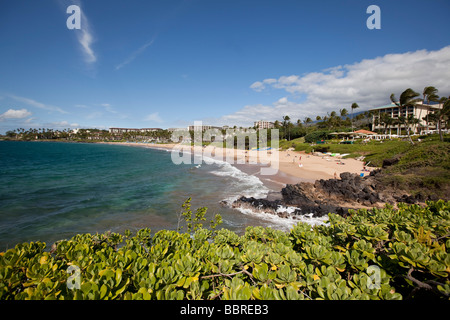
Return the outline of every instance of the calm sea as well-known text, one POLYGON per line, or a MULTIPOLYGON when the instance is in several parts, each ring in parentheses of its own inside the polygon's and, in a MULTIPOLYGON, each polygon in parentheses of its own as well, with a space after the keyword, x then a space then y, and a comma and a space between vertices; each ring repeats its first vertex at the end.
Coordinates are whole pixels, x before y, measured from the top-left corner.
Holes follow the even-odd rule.
POLYGON ((293 224, 285 219, 267 215, 267 217, 244 210, 234 210, 220 204, 222 200, 230 201, 241 195, 263 197, 269 190, 257 177, 244 173, 228 163, 217 161, 211 164, 172 164, 170 151, 146 148, 101 144, 45 142, 26 142, 0 141, 0 251, 12 247, 19 242, 44 241, 49 245, 57 240, 69 238, 78 233, 92 233, 109 231, 122 232, 127 229, 134 231, 148 226, 153 232, 162 229, 176 229, 181 206, 187 197, 192 197, 192 208, 206 206, 208 222, 215 213, 220 213, 224 221, 222 226, 242 234, 246 227, 252 225, 268 226, 288 230, 293 224))

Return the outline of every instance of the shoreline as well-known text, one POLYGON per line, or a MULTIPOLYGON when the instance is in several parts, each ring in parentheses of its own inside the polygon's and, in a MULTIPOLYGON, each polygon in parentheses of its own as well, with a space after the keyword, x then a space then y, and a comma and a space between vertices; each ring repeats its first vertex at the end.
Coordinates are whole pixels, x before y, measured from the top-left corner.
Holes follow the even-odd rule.
MULTIPOLYGON (((298 151, 290 151, 284 150, 278 151, 274 150, 274 154, 267 154, 271 152, 253 150, 249 151, 236 149, 229 149, 218 147, 182 146, 183 150, 190 150, 190 153, 207 156, 215 160, 224 161, 229 163, 245 173, 255 176, 261 180, 266 187, 273 191, 278 192, 288 184, 295 184, 303 182, 314 182, 321 179, 340 179, 340 174, 344 172, 348 172, 360 175, 360 174, 369 175, 370 171, 377 168, 368 167, 364 172, 364 162, 356 159, 342 159, 326 155, 313 155, 298 151), (270 167, 266 164, 269 163, 276 168, 275 174, 266 175, 262 174, 261 169, 270 167)), ((101 144, 121 145, 166 150, 171 150, 180 144, 155 144, 124 142, 98 142, 101 144)))

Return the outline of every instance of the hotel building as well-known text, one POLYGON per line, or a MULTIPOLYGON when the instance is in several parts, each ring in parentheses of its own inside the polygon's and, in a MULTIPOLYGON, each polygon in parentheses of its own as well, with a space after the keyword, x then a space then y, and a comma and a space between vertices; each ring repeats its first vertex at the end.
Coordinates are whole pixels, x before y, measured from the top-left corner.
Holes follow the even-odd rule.
POLYGON ((261 121, 255 121, 254 123, 254 127, 258 129, 270 129, 274 128, 274 123, 272 122, 260 120, 261 121))
POLYGON ((402 129, 406 129, 406 124, 399 124, 397 120, 401 116, 407 117, 412 115, 419 120, 417 124, 411 124, 409 129, 411 133, 420 133, 436 129, 436 124, 426 121, 428 115, 441 108, 441 104, 424 104, 418 101, 415 105, 406 107, 399 107, 393 103, 371 109, 370 110, 373 114, 373 130, 387 130, 391 135, 393 131, 398 135, 400 135, 402 129), (393 119, 392 123, 387 125, 382 121, 384 113, 393 119))
POLYGON ((158 128, 109 128, 109 132, 112 134, 121 134, 131 132, 142 133, 160 131, 164 129, 158 128))

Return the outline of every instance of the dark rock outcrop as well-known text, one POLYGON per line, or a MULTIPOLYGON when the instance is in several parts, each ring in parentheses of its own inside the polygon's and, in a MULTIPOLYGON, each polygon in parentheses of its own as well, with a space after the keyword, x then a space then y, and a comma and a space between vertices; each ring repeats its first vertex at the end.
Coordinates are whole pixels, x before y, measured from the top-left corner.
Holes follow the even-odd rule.
POLYGON ((250 208, 284 217, 290 216, 293 217, 300 214, 312 213, 316 218, 330 213, 336 213, 342 215, 346 215, 349 209, 381 207, 386 203, 394 204, 398 202, 412 203, 416 203, 423 200, 421 195, 413 196, 397 192, 391 188, 387 188, 379 181, 378 176, 381 171, 377 170, 372 172, 369 176, 361 177, 359 175, 346 172, 340 174, 340 179, 317 180, 315 183, 305 182, 297 184, 289 184, 280 191, 281 196, 277 196, 271 195, 271 199, 260 199, 241 197, 232 204, 232 207, 250 208))
POLYGON ((385 159, 384 159, 382 164, 382 168, 386 168, 395 164, 399 162, 399 157, 393 157, 395 158, 385 159))

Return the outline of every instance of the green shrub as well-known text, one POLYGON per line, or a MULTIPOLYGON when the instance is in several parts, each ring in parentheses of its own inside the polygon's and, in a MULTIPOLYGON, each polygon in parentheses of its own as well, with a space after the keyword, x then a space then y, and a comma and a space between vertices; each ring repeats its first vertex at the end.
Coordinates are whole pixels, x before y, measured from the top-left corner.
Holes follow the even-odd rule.
POLYGON ((149 229, 141 229, 134 235, 128 231, 123 235, 114 233, 76 235, 72 239, 58 241, 50 249, 42 242, 22 243, 0 254, 0 300, 17 299, 110 299, 129 300, 152 299, 349 299, 395 299, 423 297, 448 299, 450 294, 449 274, 450 270, 450 203, 439 200, 424 207, 400 204, 397 210, 387 206, 381 209, 351 211, 347 218, 330 213, 328 225, 314 226, 300 222, 287 233, 269 228, 248 227, 242 236, 224 228, 215 232, 205 229, 199 223, 205 210, 200 210, 197 221, 190 213, 190 206, 185 203, 185 215, 190 219, 191 234, 162 229, 153 235, 149 229))
POLYGON ((325 140, 329 138, 328 132, 326 131, 315 131, 308 134, 304 137, 305 142, 308 143, 314 143, 321 140, 325 140))

